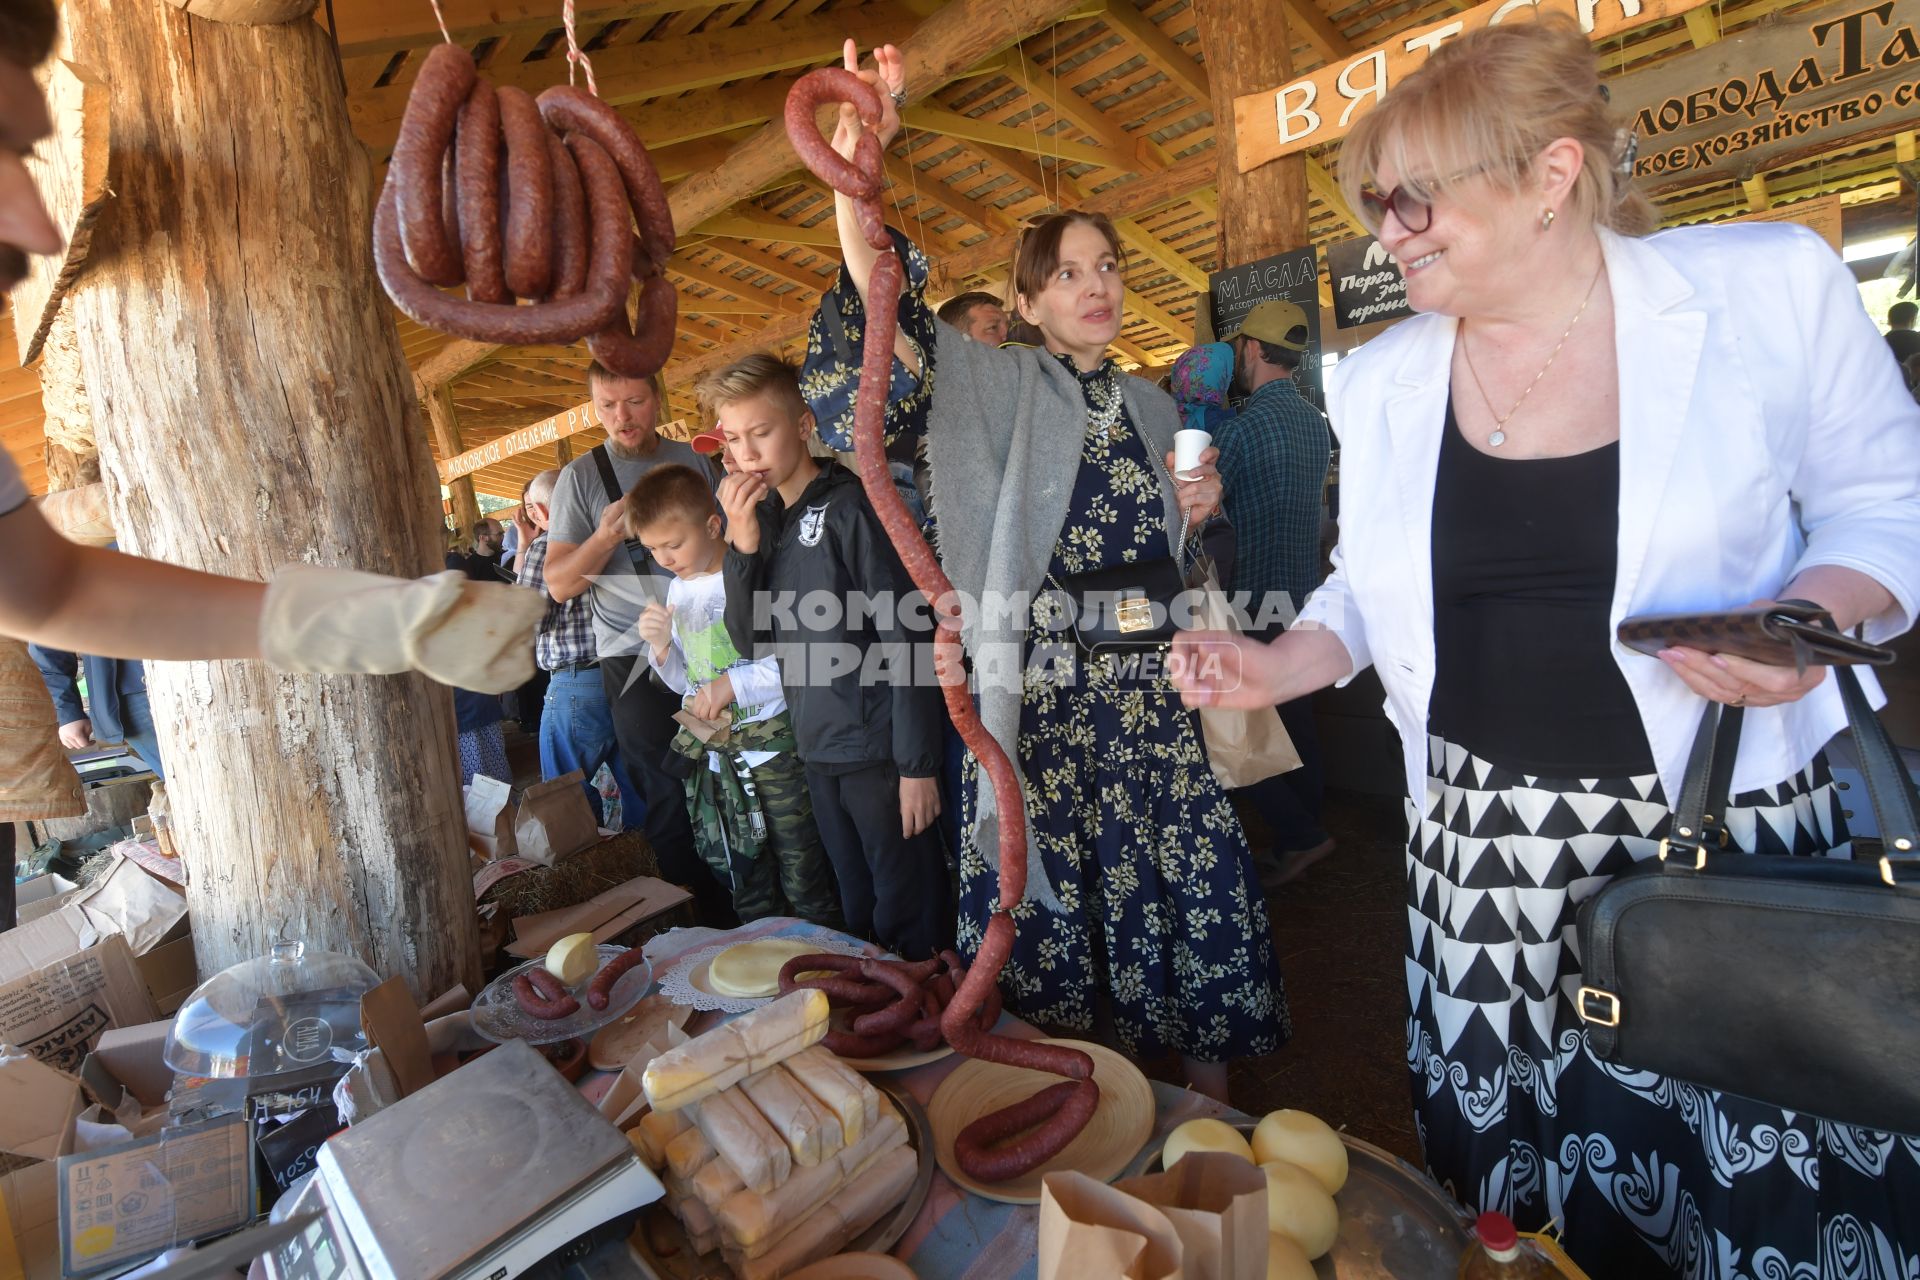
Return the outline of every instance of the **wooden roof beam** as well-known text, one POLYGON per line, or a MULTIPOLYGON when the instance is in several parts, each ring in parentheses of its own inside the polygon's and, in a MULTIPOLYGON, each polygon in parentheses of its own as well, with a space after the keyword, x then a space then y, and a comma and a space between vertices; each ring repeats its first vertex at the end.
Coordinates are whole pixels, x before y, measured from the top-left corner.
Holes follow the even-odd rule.
POLYGON ((1342 225, 1355 235, 1365 235, 1370 234, 1348 204, 1336 180, 1318 160, 1308 155, 1305 160, 1309 188, 1315 194, 1342 225))
POLYGON ((889 153, 885 159, 887 175, 894 189, 893 197, 896 201, 909 195, 915 195, 922 201, 930 202, 948 210, 990 234, 998 234, 1012 229, 1016 220, 1005 211, 963 195, 952 187, 921 173, 909 162, 889 153))
MULTIPOLYGON (((1283 0, 1283 5, 1289 18, 1291 34, 1300 37, 1328 62, 1335 62, 1350 57, 1354 51, 1353 45, 1314 0, 1283 0)), ((1116 0, 1116 3, 1127 3, 1129 0, 1116 0)))
MULTIPOLYGON (((797 313, 806 309, 808 305, 804 299, 770 292, 735 277, 727 272, 695 263, 684 255, 677 255, 668 263, 668 270, 691 282, 723 292, 743 302, 760 306, 769 313, 797 313)), ((691 301, 683 294, 683 302, 691 301)))
POLYGON ((913 106, 902 112, 902 122, 907 127, 969 142, 988 144, 1050 157, 1072 164, 1088 164, 1114 169, 1132 168, 1130 153, 1073 141, 1058 134, 1043 135, 1028 127, 994 124, 941 108, 913 106))
MULTIPOLYGON (((390 0, 335 0, 332 6, 342 58, 388 55, 408 49, 424 49, 442 40, 431 7, 394 3, 390 0)), ((561 24, 558 9, 548 0, 440 0, 449 31, 455 42, 469 46, 488 36, 540 36, 561 24)), ((577 25, 583 33, 613 20, 663 15, 703 7, 699 0, 587 0, 578 6, 577 25)))
MULTIPOLYGON (((1203 64, 1195 61, 1191 53, 1172 39, 1160 26, 1134 6, 1131 0, 1111 0, 1104 15, 1108 24, 1133 43, 1157 67, 1199 104, 1206 107, 1211 101, 1208 77, 1203 64)), ((1198 50, 1197 40, 1191 48, 1198 50)))
POLYGON ((830 218, 816 226, 806 227, 791 223, 760 210, 742 207, 709 219, 699 229, 702 233, 726 238, 826 248, 838 251, 840 246, 836 223, 830 218))

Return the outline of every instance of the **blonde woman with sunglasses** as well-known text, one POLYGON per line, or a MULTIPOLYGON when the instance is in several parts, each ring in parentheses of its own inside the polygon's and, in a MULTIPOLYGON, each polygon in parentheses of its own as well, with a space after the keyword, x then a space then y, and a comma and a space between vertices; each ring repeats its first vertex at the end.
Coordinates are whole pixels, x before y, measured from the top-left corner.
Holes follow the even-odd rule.
POLYGON ((1246 706, 1288 700, 1375 667, 1404 746, 1409 805, 1408 1059, 1428 1166, 1464 1202, 1536 1229, 1557 1220, 1573 1256, 1594 1277, 1895 1275, 1920 1269, 1920 1138, 1865 1134, 1661 1077, 1604 1066, 1590 1054, 1572 1000, 1580 984, 1575 909, 1611 875, 1655 853, 1705 699, 1748 708, 1727 824, 1749 854, 1846 856, 1846 825, 1819 749, 1846 721, 1836 690, 1817 666, 1800 673, 1682 648, 1642 657, 1613 642, 1615 625, 1630 614, 1734 608, 1760 598, 1808 598, 1880 641, 1908 629, 1920 594, 1920 420, 1844 266, 1813 233, 1791 225, 1691 228, 1646 237, 1652 210, 1628 186, 1632 140, 1600 91, 1592 48, 1569 19, 1496 25, 1445 45, 1361 122, 1342 148, 1342 185, 1402 268, 1414 317, 1341 363, 1330 388, 1331 417, 1342 442, 1342 526, 1335 573, 1271 647, 1200 634, 1181 638, 1180 657, 1222 659, 1227 678, 1180 678, 1191 703, 1246 706))

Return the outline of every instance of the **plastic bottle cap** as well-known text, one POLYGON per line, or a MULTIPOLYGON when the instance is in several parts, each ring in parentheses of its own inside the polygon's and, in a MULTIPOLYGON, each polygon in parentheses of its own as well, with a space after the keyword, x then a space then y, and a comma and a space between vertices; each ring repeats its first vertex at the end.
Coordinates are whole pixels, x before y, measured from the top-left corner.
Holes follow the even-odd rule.
POLYGON ((1481 1214, 1476 1221, 1475 1232, 1484 1248, 1490 1251, 1504 1251, 1516 1249, 1518 1242, 1517 1232, 1513 1223, 1504 1215, 1497 1212, 1487 1212, 1481 1214))

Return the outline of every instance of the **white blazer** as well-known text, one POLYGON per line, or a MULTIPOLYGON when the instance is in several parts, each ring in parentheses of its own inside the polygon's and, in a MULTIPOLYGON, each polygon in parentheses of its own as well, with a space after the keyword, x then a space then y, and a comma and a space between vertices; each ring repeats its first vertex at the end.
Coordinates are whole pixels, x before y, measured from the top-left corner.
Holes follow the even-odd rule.
MULTIPOLYGON (((1621 619, 1640 613, 1724 609, 1778 594, 1797 572, 1815 565, 1840 565, 1867 574, 1890 590, 1896 606, 1866 625, 1867 638, 1881 642, 1910 628, 1920 596, 1920 414, 1843 264, 1813 232, 1792 224, 1677 229, 1640 240, 1600 233, 1614 304, 1620 411, 1618 570, 1605 641, 1633 693, 1668 797, 1676 796, 1703 703, 1660 661, 1622 647, 1612 636, 1621 619)), ((1340 440, 1340 536, 1331 576, 1301 612, 1339 634, 1359 671, 1373 664, 1387 692, 1386 713, 1403 739, 1408 796, 1425 796, 1428 709, 1435 673, 1430 525, 1457 321, 1432 313, 1409 319, 1338 364, 1329 386, 1330 416, 1340 440)), ((1748 711, 1733 783, 1736 792, 1773 784, 1804 768, 1846 720, 1837 689, 1830 679, 1795 704, 1748 711)), ((1869 675, 1863 682, 1878 706, 1885 698, 1869 675)))

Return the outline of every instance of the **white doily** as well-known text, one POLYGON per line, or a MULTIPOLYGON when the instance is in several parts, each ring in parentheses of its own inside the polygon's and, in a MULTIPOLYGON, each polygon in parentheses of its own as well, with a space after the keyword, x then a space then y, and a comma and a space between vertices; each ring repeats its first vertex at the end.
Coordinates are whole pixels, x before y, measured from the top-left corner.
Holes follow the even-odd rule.
MULTIPOLYGON (((677 961, 659 981, 659 989, 674 1004, 702 1010, 732 1013, 745 1013, 760 1007, 776 997, 736 997, 720 995, 693 985, 693 974, 722 952, 739 943, 739 939, 729 939, 691 952, 677 961)), ((859 946, 849 941, 820 941, 817 951, 858 956, 864 954, 859 946)))

